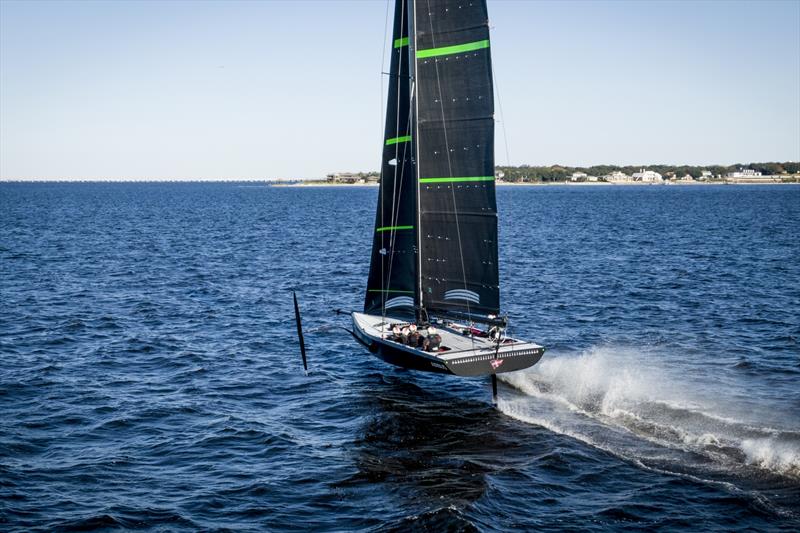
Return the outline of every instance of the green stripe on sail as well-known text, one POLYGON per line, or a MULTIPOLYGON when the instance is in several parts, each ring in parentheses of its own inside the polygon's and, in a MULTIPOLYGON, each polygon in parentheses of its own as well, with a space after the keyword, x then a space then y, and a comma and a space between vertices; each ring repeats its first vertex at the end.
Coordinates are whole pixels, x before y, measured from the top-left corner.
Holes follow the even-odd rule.
POLYGON ((407 142, 411 141, 411 136, 409 135, 405 135, 407 136, 403 136, 387 139, 385 142, 386 146, 392 145, 400 143, 407 142))
POLYGON ((489 47, 489 39, 457 45, 421 50, 416 51, 416 58, 425 58, 473 51, 483 49, 489 47))
POLYGON ((400 48, 409 44, 409 39, 407 36, 397 39, 394 40, 394 48, 400 48))
POLYGON ((414 228, 414 226, 412 225, 401 225, 403 226, 398 226, 380 227, 376 229, 376 232, 390 231, 397 230, 409 230, 414 228))
POLYGON ((368 292, 387 293, 395 293, 414 294, 414 291, 403 290, 387 289, 384 290, 380 289, 368 289, 368 292))
POLYGON ((435 183, 458 182, 471 182, 494 181, 494 176, 478 176, 476 177, 447 177, 425 178, 420 178, 419 181, 421 183, 435 183))

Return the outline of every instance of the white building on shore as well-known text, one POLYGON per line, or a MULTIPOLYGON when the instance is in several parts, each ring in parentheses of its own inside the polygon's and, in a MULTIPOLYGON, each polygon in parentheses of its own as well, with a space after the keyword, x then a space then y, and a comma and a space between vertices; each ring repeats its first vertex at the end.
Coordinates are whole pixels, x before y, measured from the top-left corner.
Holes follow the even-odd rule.
POLYGON ((629 182, 634 181, 632 177, 620 171, 614 171, 606 175, 602 176, 602 180, 611 183, 629 182))
POLYGON ((379 175, 376 173, 360 173, 340 172, 338 173, 333 173, 326 176, 328 182, 332 183, 355 184, 375 183, 379 182, 379 175))
POLYGON ((750 178, 762 176, 761 172, 756 171, 751 169, 740 168, 739 171, 729 172, 726 177, 731 178, 750 178))
POLYGON ((632 175, 634 181, 646 182, 651 183, 660 183, 664 181, 662 175, 654 171, 642 169, 640 171, 632 175))
POLYGON ((575 182, 582 182, 587 181, 588 176, 586 173, 580 172, 575 172, 570 176, 570 181, 575 182))

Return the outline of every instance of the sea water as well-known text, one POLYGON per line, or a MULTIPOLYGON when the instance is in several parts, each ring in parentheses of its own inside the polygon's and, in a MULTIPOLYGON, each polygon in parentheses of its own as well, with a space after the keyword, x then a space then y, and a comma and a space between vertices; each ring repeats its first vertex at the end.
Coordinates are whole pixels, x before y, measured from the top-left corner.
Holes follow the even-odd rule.
POLYGON ((502 376, 497 407, 492 407, 489 381, 423 374, 392 368, 371 356, 346 333, 347 318, 332 311, 360 309, 364 297, 377 188, 286 188, 225 184, 5 184, 0 192, 0 530, 121 528, 275 530, 449 529, 454 530, 673 528, 724 530, 741 528, 797 530, 800 518, 800 186, 499 187, 501 296, 514 335, 546 345, 548 352, 532 370, 502 376), (305 323, 311 373, 304 376, 294 330, 290 289, 297 289, 305 323))

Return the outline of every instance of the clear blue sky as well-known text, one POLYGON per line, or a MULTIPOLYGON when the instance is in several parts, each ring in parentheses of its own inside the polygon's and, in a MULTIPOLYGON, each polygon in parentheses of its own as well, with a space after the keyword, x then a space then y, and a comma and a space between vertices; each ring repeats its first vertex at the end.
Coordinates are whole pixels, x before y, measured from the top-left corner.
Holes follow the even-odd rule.
MULTIPOLYGON (((383 117, 381 72, 386 1, 260 1, 230 2, 18 1, 0 0, 0 178, 245 178, 320 177, 329 172, 379 169, 383 117)), ((669 163, 707 164, 800 159, 800 1, 756 2, 537 2, 489 0, 493 56, 512 163, 571 165, 669 163)), ((498 124, 497 163, 507 162, 498 124)))

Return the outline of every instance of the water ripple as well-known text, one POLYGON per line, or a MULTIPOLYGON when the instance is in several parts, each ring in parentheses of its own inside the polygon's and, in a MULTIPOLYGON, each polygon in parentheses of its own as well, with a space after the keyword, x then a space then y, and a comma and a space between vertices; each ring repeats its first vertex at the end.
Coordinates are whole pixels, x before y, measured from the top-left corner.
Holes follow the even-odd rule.
POLYGON ((0 529, 13 531, 98 529, 452 531, 653 528, 796 530, 800 525, 800 394, 797 387, 800 290, 800 189, 788 187, 507 188, 497 191, 501 217, 501 295, 516 334, 537 340, 550 348, 541 364, 527 372, 503 376, 498 409, 492 408, 486 380, 458 380, 389 368, 365 353, 339 325, 333 308, 357 309, 362 302, 376 190, 246 187, 229 184, 0 184, 0 352, 0 529), (305 378, 300 368, 288 289, 298 288, 308 333, 311 374, 305 378))

